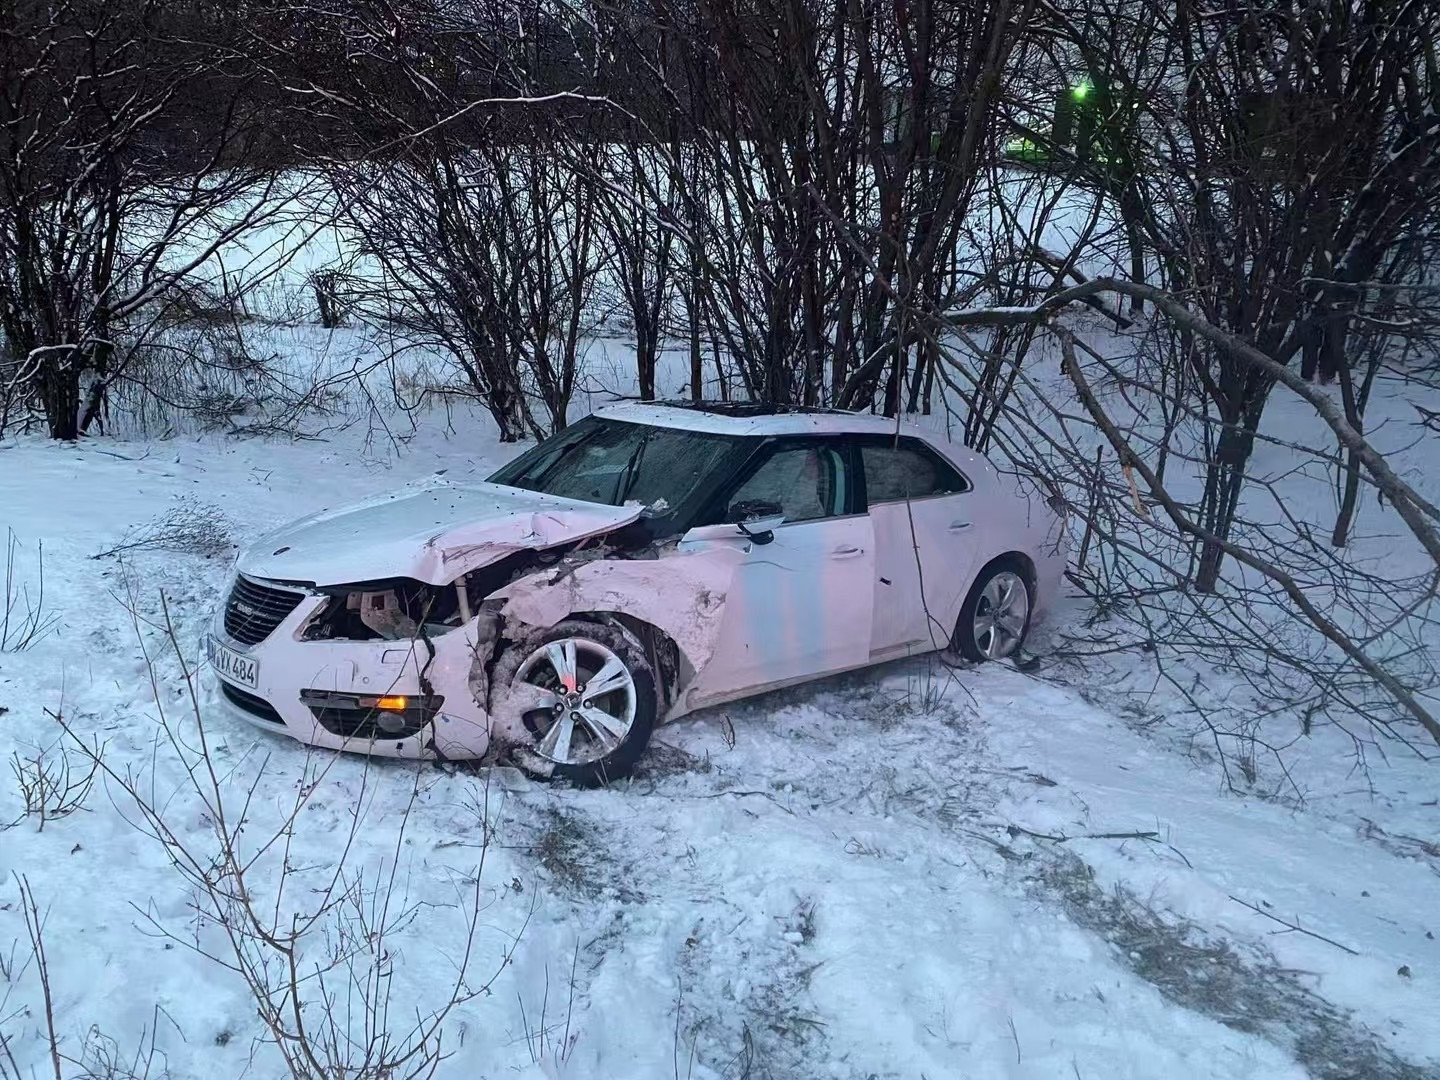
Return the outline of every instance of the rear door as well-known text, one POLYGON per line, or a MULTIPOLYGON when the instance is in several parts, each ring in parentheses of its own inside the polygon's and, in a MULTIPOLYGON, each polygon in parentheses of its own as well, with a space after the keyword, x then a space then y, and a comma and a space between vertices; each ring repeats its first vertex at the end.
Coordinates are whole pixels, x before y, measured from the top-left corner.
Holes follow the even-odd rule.
POLYGON ((855 438, 859 471, 862 477, 868 517, 875 536, 875 567, 872 581, 874 614, 871 647, 871 658, 878 659, 947 647, 977 560, 971 483, 952 464, 920 439, 911 437, 867 436, 855 438))
POLYGON ((715 653, 697 680, 693 701, 715 700, 866 664, 870 652, 875 552, 869 518, 861 510, 852 456, 842 438, 777 439, 769 443, 719 501, 720 521, 754 520, 783 514, 784 522, 773 529, 770 543, 748 542, 748 551, 731 582, 715 653))

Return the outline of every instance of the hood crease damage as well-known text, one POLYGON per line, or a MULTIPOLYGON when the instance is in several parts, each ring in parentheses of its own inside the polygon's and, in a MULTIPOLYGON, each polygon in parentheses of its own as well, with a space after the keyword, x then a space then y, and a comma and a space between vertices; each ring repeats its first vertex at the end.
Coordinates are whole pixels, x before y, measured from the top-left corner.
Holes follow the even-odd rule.
POLYGON ((309 583, 319 587, 404 577, 432 585, 448 585, 462 574, 478 569, 517 551, 546 549, 607 533, 638 520, 643 508, 585 503, 487 483, 470 485, 439 483, 340 508, 325 510, 266 534, 244 555, 243 572, 263 579, 309 583))

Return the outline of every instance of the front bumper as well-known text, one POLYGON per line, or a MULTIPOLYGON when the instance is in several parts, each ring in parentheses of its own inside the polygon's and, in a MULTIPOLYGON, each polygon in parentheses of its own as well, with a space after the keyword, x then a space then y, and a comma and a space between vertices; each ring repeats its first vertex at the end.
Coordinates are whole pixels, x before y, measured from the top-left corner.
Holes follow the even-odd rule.
POLYGON ((210 710, 318 747, 410 759, 472 759, 484 757, 490 745, 490 723, 469 685, 476 647, 474 623, 426 641, 301 641, 300 631, 327 601, 323 596, 308 594, 268 637, 253 646, 233 640, 224 629, 223 611, 216 614, 208 633, 226 648, 257 662, 257 686, 251 687, 228 679, 207 662, 202 665, 202 681, 210 710), (445 699, 431 724, 406 737, 349 737, 327 730, 300 696, 304 690, 346 693, 365 696, 437 694, 445 699))

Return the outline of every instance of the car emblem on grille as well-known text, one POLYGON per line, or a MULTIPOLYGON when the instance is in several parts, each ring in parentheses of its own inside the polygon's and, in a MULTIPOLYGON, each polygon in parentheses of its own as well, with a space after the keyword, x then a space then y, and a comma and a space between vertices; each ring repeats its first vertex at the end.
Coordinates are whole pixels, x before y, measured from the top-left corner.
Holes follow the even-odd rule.
POLYGON ((256 608, 242 601, 236 601, 233 606, 239 612, 249 617, 253 617, 261 613, 256 608))

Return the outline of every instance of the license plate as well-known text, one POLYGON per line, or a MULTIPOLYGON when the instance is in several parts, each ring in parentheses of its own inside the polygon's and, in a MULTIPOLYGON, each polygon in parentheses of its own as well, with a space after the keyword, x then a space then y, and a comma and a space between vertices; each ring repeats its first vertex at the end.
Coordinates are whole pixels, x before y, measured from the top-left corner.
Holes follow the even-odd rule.
POLYGON ((258 688, 258 661, 223 646, 214 637, 208 637, 207 642, 207 654, 209 662, 215 669, 219 675, 229 681, 255 689, 258 688))

